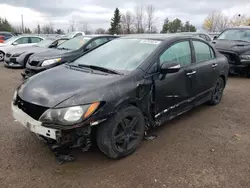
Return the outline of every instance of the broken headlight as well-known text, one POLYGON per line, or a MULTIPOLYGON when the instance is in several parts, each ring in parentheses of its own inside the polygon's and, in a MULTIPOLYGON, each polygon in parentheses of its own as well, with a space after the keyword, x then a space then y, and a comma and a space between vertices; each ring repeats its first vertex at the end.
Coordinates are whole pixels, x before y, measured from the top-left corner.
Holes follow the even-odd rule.
POLYGON ((39 120, 40 121, 44 123, 64 125, 73 125, 81 122, 95 112, 98 107, 100 103, 98 102, 96 102, 88 105, 76 106, 64 108, 53 109, 49 109, 43 113, 39 120))

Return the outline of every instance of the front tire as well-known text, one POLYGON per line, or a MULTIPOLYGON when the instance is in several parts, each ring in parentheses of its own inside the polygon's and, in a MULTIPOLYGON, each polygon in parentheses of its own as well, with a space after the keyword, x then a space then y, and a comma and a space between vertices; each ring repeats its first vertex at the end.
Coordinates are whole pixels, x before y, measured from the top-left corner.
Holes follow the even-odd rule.
POLYGON ((225 87, 225 82, 221 76, 217 81, 215 85, 213 93, 211 98, 209 102, 210 105, 215 105, 219 104, 222 98, 224 89, 225 87))
POLYGON ((119 111, 112 117, 102 124, 97 128, 97 144, 99 148, 104 154, 110 158, 117 159, 128 156, 136 150, 139 146, 143 138, 145 130, 145 124, 144 117, 140 110, 133 106, 129 106, 119 111))
POLYGON ((4 60, 4 56, 5 56, 4 52, 0 51, 0 62, 4 60))

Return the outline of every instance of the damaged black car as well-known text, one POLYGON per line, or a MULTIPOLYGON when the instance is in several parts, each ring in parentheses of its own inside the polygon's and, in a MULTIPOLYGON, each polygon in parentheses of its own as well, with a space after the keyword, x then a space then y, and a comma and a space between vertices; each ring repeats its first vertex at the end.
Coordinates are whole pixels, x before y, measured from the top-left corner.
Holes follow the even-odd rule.
POLYGON ((244 75, 250 78, 250 28, 249 26, 245 26, 243 27, 235 27, 229 28, 225 30, 217 37, 215 37, 215 39, 212 43, 214 44, 218 51, 227 57, 230 65, 229 73, 232 74, 237 74, 244 75))
POLYGON ((131 154, 138 148, 146 132, 201 104, 206 103, 213 105, 220 103, 226 83, 229 67, 226 57, 222 55, 207 42, 195 36, 170 35, 135 35, 119 38, 101 46, 70 63, 65 64, 31 77, 18 87, 14 95, 12 106, 13 117, 29 130, 45 140, 54 148, 66 146, 70 148, 80 148, 84 151, 88 150, 94 139, 102 152, 110 158, 118 159, 131 154))

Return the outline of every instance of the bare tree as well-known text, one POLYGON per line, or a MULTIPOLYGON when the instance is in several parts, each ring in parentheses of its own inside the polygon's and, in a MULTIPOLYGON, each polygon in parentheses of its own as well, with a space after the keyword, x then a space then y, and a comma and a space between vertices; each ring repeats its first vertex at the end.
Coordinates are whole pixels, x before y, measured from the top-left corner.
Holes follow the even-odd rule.
POLYGON ((248 21, 249 23, 249 18, 246 17, 246 15, 237 14, 233 16, 230 22, 230 25, 235 26, 247 25, 249 24, 248 21))
POLYGON ((143 5, 136 5, 134 9, 135 15, 135 26, 138 34, 139 33, 143 33, 144 31, 144 18, 145 12, 144 14, 144 9, 143 5))
POLYGON ((154 15, 155 13, 155 7, 154 9, 153 5, 148 5, 146 9, 147 20, 146 24, 147 22, 147 31, 150 33, 154 32, 153 31, 154 24, 156 19, 154 15))
POLYGON ((81 21, 79 22, 80 24, 80 30, 86 33, 87 31, 88 33, 88 23, 85 21, 81 21))
POLYGON ((54 28, 53 23, 49 22, 51 23, 45 25, 41 27, 41 33, 46 34, 53 34, 54 32, 54 28))
POLYGON ((206 31, 211 32, 216 32, 224 30, 225 28, 229 26, 230 22, 229 23, 229 18, 227 16, 220 12, 212 12, 212 13, 208 15, 206 19, 204 20, 203 27, 206 31))
POLYGON ((133 28, 132 27, 134 21, 134 17, 132 13, 128 11, 124 14, 123 14, 121 19, 122 29, 124 34, 128 34, 132 33, 133 28))
POLYGON ((97 28, 99 29, 96 29, 95 34, 105 34, 105 29, 101 28, 97 28))
POLYGON ((69 31, 71 32, 75 31, 75 21, 73 19, 69 21, 69 26, 70 24, 69 31))

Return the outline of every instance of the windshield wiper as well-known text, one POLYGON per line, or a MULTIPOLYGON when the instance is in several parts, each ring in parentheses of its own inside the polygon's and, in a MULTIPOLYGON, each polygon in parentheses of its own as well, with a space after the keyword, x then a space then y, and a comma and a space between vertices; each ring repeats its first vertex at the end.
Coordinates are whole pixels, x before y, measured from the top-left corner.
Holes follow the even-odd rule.
POLYGON ((112 74, 123 75, 123 73, 117 71, 112 69, 110 69, 103 67, 92 65, 79 64, 76 66, 81 67, 90 68, 91 69, 100 71, 112 74))

